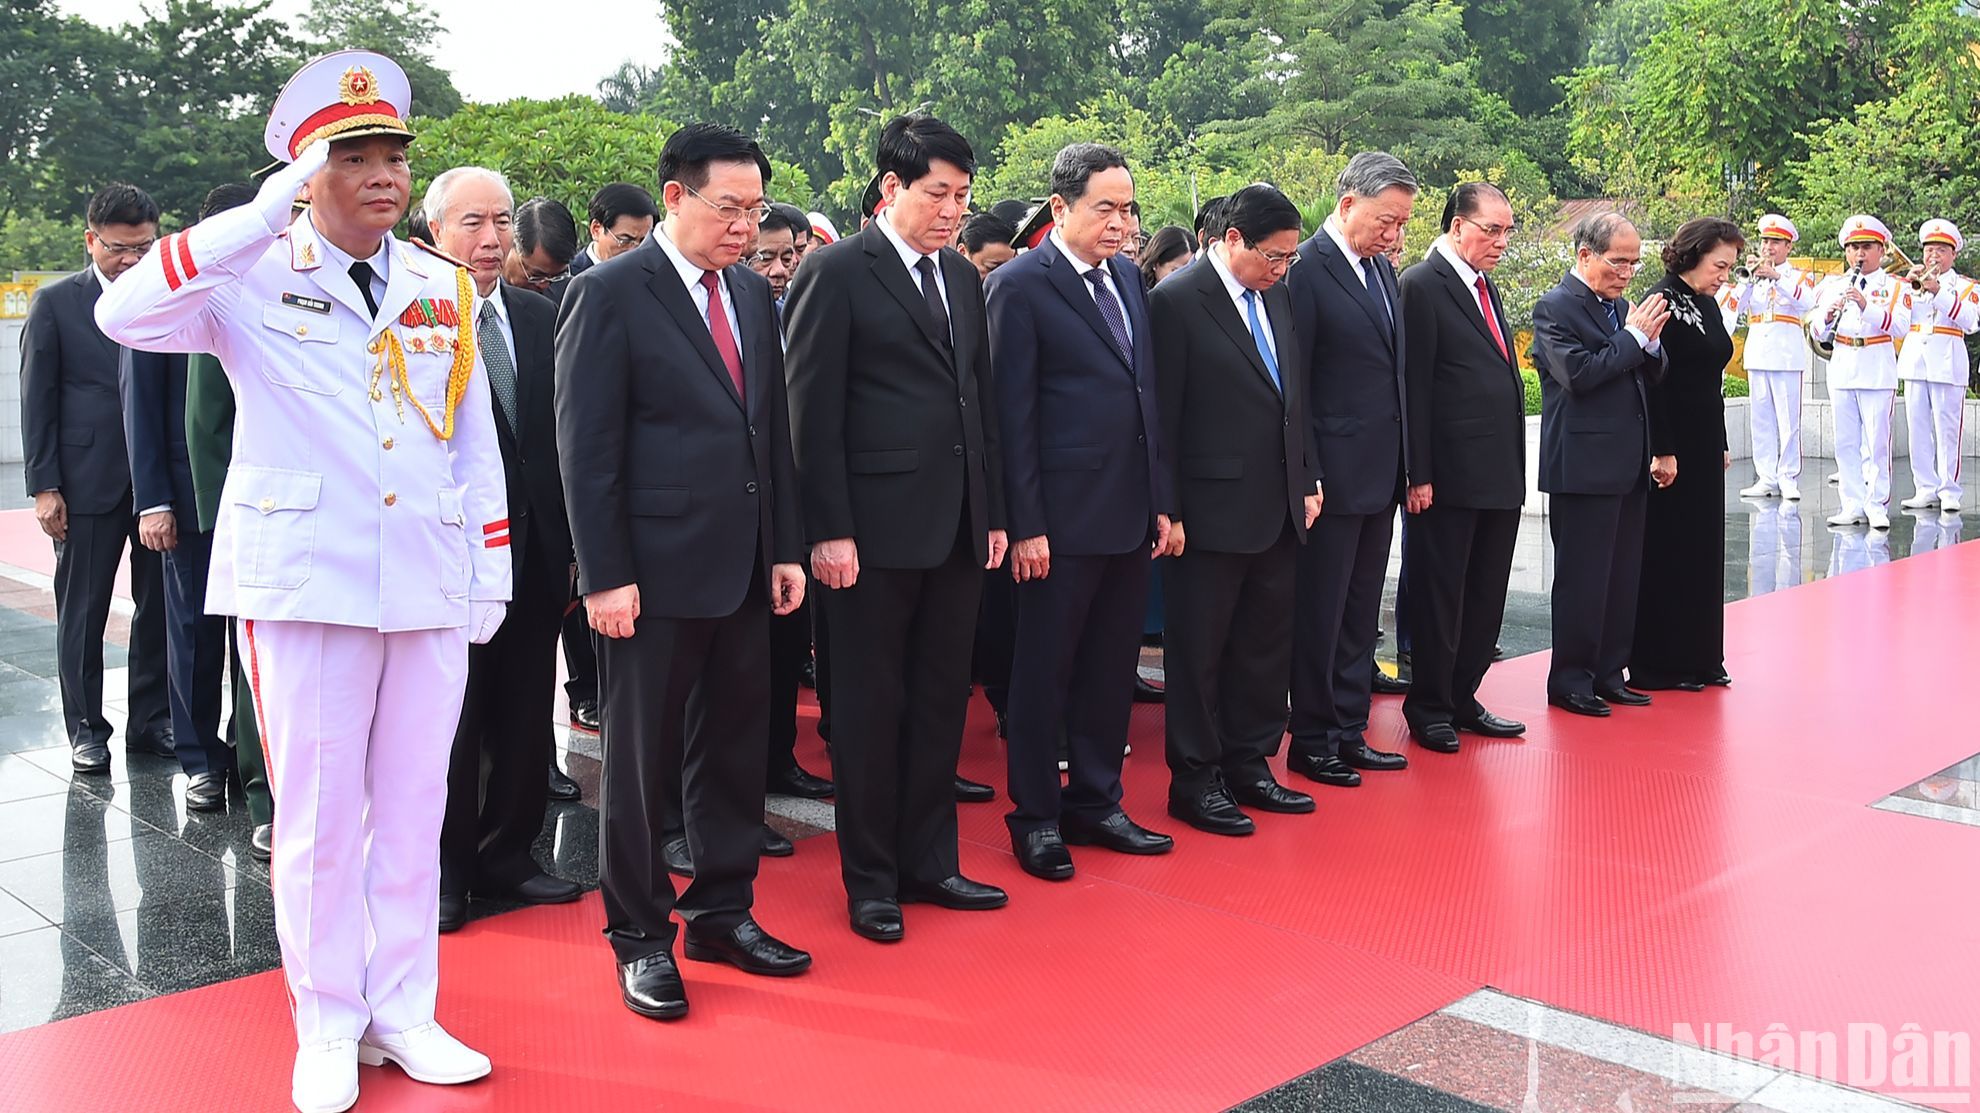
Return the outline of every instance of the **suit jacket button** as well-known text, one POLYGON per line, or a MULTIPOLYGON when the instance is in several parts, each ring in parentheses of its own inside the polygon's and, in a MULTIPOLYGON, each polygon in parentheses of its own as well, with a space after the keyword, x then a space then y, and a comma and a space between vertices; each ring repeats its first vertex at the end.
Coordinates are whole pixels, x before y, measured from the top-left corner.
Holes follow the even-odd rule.
POLYGON ((758 490, 758 484, 755 482, 748 482, 745 487, 746 493, 755 494, 758 490))
POLYGON ((757 436, 757 431, 754 425, 750 425, 748 428, 749 435, 753 437, 757 436))
POLYGON ((952 454, 956 456, 960 456, 964 455, 964 447, 961 445, 954 445, 952 448, 952 454))

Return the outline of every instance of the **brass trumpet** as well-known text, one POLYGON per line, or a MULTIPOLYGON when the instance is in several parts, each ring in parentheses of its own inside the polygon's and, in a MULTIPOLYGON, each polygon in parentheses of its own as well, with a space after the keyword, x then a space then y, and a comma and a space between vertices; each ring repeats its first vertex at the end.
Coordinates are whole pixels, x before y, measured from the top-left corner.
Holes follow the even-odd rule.
POLYGON ((1943 272, 1938 266, 1926 266, 1921 270, 1913 268, 1914 272, 1908 279, 1911 288, 1915 291, 1922 290, 1925 282, 1939 277, 1943 272))

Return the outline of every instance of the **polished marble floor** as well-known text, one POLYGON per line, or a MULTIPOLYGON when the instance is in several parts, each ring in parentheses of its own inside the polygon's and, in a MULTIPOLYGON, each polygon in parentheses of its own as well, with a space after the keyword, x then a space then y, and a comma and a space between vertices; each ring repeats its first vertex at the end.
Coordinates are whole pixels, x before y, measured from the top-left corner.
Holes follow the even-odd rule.
MULTIPOLYGON (((267 870, 248 855, 249 824, 243 809, 207 815, 184 808, 184 778, 167 759, 123 756, 121 744, 127 604, 114 616, 106 641, 108 713, 120 731, 109 776, 73 775, 61 726, 53 647, 52 599, 44 570, 0 562, 0 942, 0 1033, 272 969, 277 964, 267 870)), ((1726 477, 1727 601, 1771 592, 1952 545, 1980 530, 1955 516, 1900 512, 1890 533, 1828 527, 1822 520, 1835 509, 1836 491, 1810 474, 1801 504, 1742 499, 1735 492, 1751 480, 1751 471, 1737 465, 1726 477)), ((1412 1080, 1403 1046, 1372 1045, 1252 1102, 1248 1109, 1512 1108, 1443 1082, 1412 1080), (1419 1091, 1440 1095, 1411 1102, 1393 1095, 1419 1091)), ((559 759, 586 790, 583 802, 552 805, 537 851, 552 870, 593 886, 596 874, 598 740, 557 726, 559 759)), ((1543 519, 1523 521, 1503 642, 1509 656, 1546 649, 1552 561, 1543 519)), ((1878 806, 1980 825, 1980 758, 1897 793, 1878 806)), ((829 810, 785 800, 773 807, 772 822, 795 836, 815 835, 829 824, 829 810)), ((1907 494, 1910 479, 1901 460, 1893 492, 1907 494)), ((1392 597, 1385 602, 1384 627, 1393 630, 1392 597)), ((478 916, 510 910, 488 905, 478 916)))

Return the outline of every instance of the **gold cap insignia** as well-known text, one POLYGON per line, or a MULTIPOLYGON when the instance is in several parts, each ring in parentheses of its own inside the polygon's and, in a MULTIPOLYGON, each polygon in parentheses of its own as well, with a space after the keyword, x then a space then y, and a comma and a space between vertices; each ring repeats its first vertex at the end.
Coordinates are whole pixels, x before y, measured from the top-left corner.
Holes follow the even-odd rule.
POLYGON ((357 66, 346 70, 340 78, 339 89, 340 98, 346 105, 358 105, 376 103, 380 98, 375 77, 369 67, 357 66))

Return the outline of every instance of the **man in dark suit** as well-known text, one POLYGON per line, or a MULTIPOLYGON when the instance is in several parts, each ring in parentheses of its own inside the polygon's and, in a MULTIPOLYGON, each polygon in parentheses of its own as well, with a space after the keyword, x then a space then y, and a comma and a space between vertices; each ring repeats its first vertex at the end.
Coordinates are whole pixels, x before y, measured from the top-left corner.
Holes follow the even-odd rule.
POLYGON ((470 646, 467 686, 449 768, 447 807, 441 830, 440 931, 449 933, 465 924, 468 896, 536 904, 568 903, 583 895, 580 885, 546 873, 530 852, 543 824, 548 785, 543 772, 555 749, 551 728, 557 643, 572 586, 572 549, 558 462, 554 386, 555 310, 546 298, 500 281, 501 269, 512 248, 512 195, 503 177, 485 168, 460 166, 435 177, 422 205, 438 248, 470 266, 477 289, 473 334, 488 373, 507 496, 513 594, 504 623, 485 645, 470 646))
POLYGON ((638 1015, 667 1020, 687 1013, 687 999, 671 954, 676 909, 686 923, 686 958, 731 963, 752 974, 792 975, 809 968, 811 957, 764 932, 750 912, 758 860, 769 692, 769 615, 795 611, 805 592, 780 346, 768 284, 741 262, 763 213, 770 166, 754 140, 728 127, 695 123, 669 136, 657 166, 667 217, 646 243, 573 279, 560 311, 556 340, 556 432, 585 608, 597 634, 605 753, 600 796, 601 888, 624 1001, 638 1015), (695 876, 677 901, 657 844, 678 790, 695 876))
POLYGON ((853 930, 873 940, 902 938, 901 901, 924 901, 962 910, 1001 907, 1007 894, 960 874, 954 781, 969 688, 970 647, 984 569, 1000 566, 1006 545, 1003 482, 984 308, 977 269, 949 245, 965 213, 975 158, 965 139, 932 116, 897 117, 882 130, 877 159, 884 208, 860 233, 813 252, 797 272, 786 307, 793 440, 801 483, 805 534, 829 627, 838 841, 853 930))
POLYGON ((1403 707, 1409 730, 1418 743, 1436 752, 1457 752, 1459 729, 1494 737, 1517 737, 1525 726, 1489 713, 1475 697, 1491 660, 1503 615, 1524 496, 1524 389, 1510 347, 1512 334, 1497 292, 1489 279, 1513 233, 1513 213, 1502 191, 1486 182, 1467 182, 1454 189, 1443 223, 1446 236, 1423 263, 1405 272, 1400 281, 1403 325, 1410 338, 1406 367, 1411 429, 1407 509, 1411 515, 1404 568, 1411 595, 1412 685, 1403 707))
POLYGON ((1049 880, 1068 880, 1075 872, 1067 842, 1135 854, 1165 854, 1174 841, 1134 824, 1121 807, 1121 768, 1132 703, 1151 558, 1168 552, 1172 497, 1161 459, 1152 334, 1139 270, 1120 253, 1131 231, 1132 178, 1121 153, 1098 143, 1073 143, 1057 153, 1051 175, 1053 229, 1043 244, 994 272, 986 286, 1015 594, 1016 625, 1008 708, 1008 776, 1013 808, 1006 818, 1018 862, 1029 874, 1049 880), (1057 748, 1062 729, 1068 742, 1068 782, 1061 792, 1057 748))
POLYGON ((596 191, 588 206, 590 243, 570 261, 570 273, 574 276, 595 265, 637 248, 648 238, 661 214, 651 194, 641 186, 618 181, 596 191))
POLYGON ((509 283, 542 295, 557 304, 571 275, 570 261, 578 251, 574 220, 563 203, 540 195, 524 202, 516 208, 513 221, 513 248, 504 268, 504 278, 509 283))
POLYGON ((1556 558, 1552 600, 1553 648, 1547 686, 1549 703, 1583 716, 1608 716, 1611 704, 1648 705, 1650 697, 1624 687, 1624 671, 1632 642, 1649 481, 1666 486, 1676 474, 1674 457, 1652 457, 1646 384, 1662 374, 1664 363, 1659 337, 1670 312, 1661 294, 1633 307, 1621 296, 1641 263, 1641 237, 1631 223, 1616 213, 1586 217, 1574 227, 1575 267, 1535 304, 1532 358, 1540 374, 1543 395, 1540 488, 1552 496, 1549 513, 1556 558))
MULTIPOLYGON (((210 557, 231 457, 235 403, 231 384, 217 358, 205 353, 188 354, 185 395, 185 441, 199 529, 210 557)), ((249 672, 243 665, 244 649, 235 618, 227 618, 228 670, 232 704, 225 736, 252 825, 249 854, 265 863, 272 858, 273 804, 249 672)), ((256 197, 256 188, 246 183, 226 183, 211 190, 201 205, 201 219, 250 202, 256 197)), ((201 607, 203 611, 205 580, 201 581, 201 607)))
POLYGON ((1403 234, 1419 186, 1403 162, 1383 152, 1366 152, 1353 157, 1337 182, 1338 205, 1322 229, 1300 246, 1299 262, 1286 277, 1306 360, 1322 510, 1301 553, 1295 616, 1291 728, 1293 739, 1289 768, 1323 784, 1358 786, 1361 770, 1395 770, 1407 764, 1401 755, 1374 750, 1366 744, 1375 641, 1395 511, 1401 496, 1410 434, 1403 371, 1407 352, 1395 277, 1386 253, 1403 234))
POLYGON ((139 544, 162 557, 168 670, 168 703, 177 755, 188 780, 185 799, 189 810, 212 811, 224 808, 233 755, 220 738, 221 688, 227 637, 225 619, 205 614, 205 594, 213 535, 201 532, 187 442, 187 356, 121 349, 118 370, 137 519, 139 544))
POLYGON ((1270 185, 1252 185, 1226 200, 1219 235, 1198 262, 1156 287, 1150 298, 1166 458, 1178 495, 1171 546, 1180 552, 1163 573, 1165 603, 1166 751, 1171 774, 1169 814, 1201 830, 1224 835, 1250 835, 1255 825, 1239 804, 1279 813, 1312 812, 1313 799, 1278 785, 1267 765, 1285 732, 1286 695, 1290 678, 1297 553, 1323 506, 1310 450, 1302 342, 1284 275, 1300 247, 1301 216, 1290 200, 1270 185))
POLYGON ((129 646, 128 748, 160 756, 176 755, 168 696, 163 568, 160 557, 138 540, 118 378, 118 345, 105 336, 94 321, 94 306, 104 287, 141 259, 158 236, 159 207, 147 194, 133 186, 113 183, 94 196, 88 208, 85 242, 92 264, 75 275, 44 285, 31 304, 22 341, 22 434, 27 492, 34 498, 37 521, 55 543, 58 668, 65 723, 77 772, 108 772, 111 729, 102 709, 103 643, 119 560, 130 542, 130 583, 135 609, 129 646))

